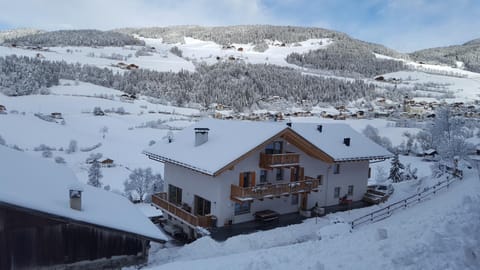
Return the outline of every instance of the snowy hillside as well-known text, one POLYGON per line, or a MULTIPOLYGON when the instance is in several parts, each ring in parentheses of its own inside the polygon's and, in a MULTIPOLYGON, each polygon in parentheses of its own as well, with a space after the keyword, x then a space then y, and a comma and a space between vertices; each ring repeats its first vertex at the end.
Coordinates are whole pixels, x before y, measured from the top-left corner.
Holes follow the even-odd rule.
POLYGON ((60 86, 52 87, 52 95, 34 95, 19 97, 9 97, 0 95, 0 103, 7 108, 7 114, 0 114, 0 134, 9 146, 15 145, 34 156, 42 156, 45 150, 42 144, 52 149, 50 158, 53 163, 55 157, 62 157, 81 181, 87 182, 87 170, 91 166, 84 161, 93 153, 103 153, 103 159, 109 158, 113 159, 116 167, 102 169, 104 185, 110 185, 113 191, 123 192, 123 181, 128 178, 131 170, 138 168, 153 167, 154 171, 161 172, 162 168, 156 163, 150 161, 141 154, 142 150, 149 146, 150 141, 160 141, 170 129, 181 128, 191 124, 200 113, 196 110, 154 104, 142 99, 132 101, 120 99, 122 92, 81 82, 77 85, 70 81, 62 81, 60 86), (43 120, 36 115, 40 114, 48 117, 53 112, 58 112, 62 114, 63 119, 56 119, 52 122, 43 120), (67 154, 66 150, 72 140, 77 142, 78 148, 74 153, 67 154), (106 112, 106 116, 96 116, 92 113, 95 107, 99 107, 106 112))
MULTIPOLYGON (((307 100, 309 105, 303 110, 309 110, 308 106, 323 102, 339 105, 365 98, 367 101, 377 97, 385 96, 397 103, 403 102, 403 96, 424 97, 435 98, 439 101, 448 101, 462 100, 472 102, 478 99, 480 84, 480 74, 453 67, 420 63, 404 59, 371 52, 368 44, 329 38, 320 38, 288 43, 283 43, 277 40, 265 40, 264 50, 259 51, 254 43, 233 43, 226 45, 183 36, 182 42, 168 43, 162 38, 152 38, 138 37, 147 44, 143 46, 104 47, 80 47, 70 46, 62 47, 0 46, 0 57, 14 54, 26 56, 37 60, 62 61, 72 64, 79 64, 108 69, 110 73, 103 71, 93 72, 100 76, 115 76, 114 73, 129 74, 129 67, 138 68, 143 71, 154 70, 163 73, 150 75, 147 71, 141 78, 141 82, 136 82, 137 76, 128 76, 120 79, 125 82, 115 84, 117 89, 164 98, 176 105, 182 106, 189 101, 199 104, 210 103, 221 103, 240 111, 261 109, 278 110, 274 104, 268 104, 264 101, 278 95, 288 107, 303 106, 302 100, 307 100), (339 66, 344 65, 343 61, 358 61, 357 54, 361 55, 362 63, 367 66, 357 66, 351 70, 369 70, 368 75, 378 69, 385 71, 398 68, 395 63, 402 63, 407 70, 384 74, 385 81, 381 82, 354 72, 334 70, 339 66), (314 64, 319 52, 328 50, 329 64, 321 69, 287 60, 293 55, 302 56, 312 54, 314 64), (190 71, 187 83, 182 75, 174 72, 190 71), (342 54, 342 46, 349 50, 353 49, 353 54, 342 54), (153 75, 162 76, 164 81, 150 80, 153 75), (205 87, 214 92, 203 98, 205 87), (243 91, 248 91, 244 99, 236 96, 243 91), (269 83, 266 79, 285 74, 273 79, 276 83, 269 83), (260 64, 260 66, 245 66, 241 63, 260 64), (373 59, 392 62, 381 62, 379 67, 373 59), (277 68, 278 66, 292 68, 292 70, 277 68), (245 76, 239 76, 237 72, 244 72, 245 76), (201 63, 205 63, 211 68, 205 68, 201 63), (273 64, 266 67, 262 64, 273 64), (307 77, 315 77, 319 79, 311 79, 307 77)), ((86 79, 93 83, 101 82, 103 86, 114 87, 113 83, 101 78, 86 79)), ((67 78, 73 79, 70 73, 67 78)))

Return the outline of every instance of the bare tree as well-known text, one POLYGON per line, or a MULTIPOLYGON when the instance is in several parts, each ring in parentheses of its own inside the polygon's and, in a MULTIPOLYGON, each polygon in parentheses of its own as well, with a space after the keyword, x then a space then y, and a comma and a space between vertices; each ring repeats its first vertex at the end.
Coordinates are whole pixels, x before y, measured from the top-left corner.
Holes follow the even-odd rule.
POLYGON ((163 190, 163 180, 160 174, 153 174, 151 168, 141 169, 143 168, 135 168, 129 176, 129 177, 124 183, 124 188, 125 192, 130 199, 137 198, 141 202, 146 200, 149 201, 149 197, 148 199, 146 195, 163 190))

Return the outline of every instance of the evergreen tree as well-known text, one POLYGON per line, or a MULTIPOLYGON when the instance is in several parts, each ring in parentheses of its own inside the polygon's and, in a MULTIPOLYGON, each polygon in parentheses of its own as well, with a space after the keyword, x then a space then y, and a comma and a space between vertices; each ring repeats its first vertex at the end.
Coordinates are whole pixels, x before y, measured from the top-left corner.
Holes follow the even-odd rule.
POLYGON ((98 160, 94 160, 92 164, 89 169, 88 174, 88 181, 87 183, 95 187, 101 187, 102 185, 101 181, 100 180, 103 176, 100 169, 100 164, 98 160))
POLYGON ((400 162, 398 153, 397 152, 391 162, 391 166, 390 173, 388 179, 392 180, 393 183, 396 183, 400 182, 404 180, 403 173, 402 171, 405 169, 404 165, 400 162))
POLYGON ((3 139, 1 135, 0 136, 0 145, 6 145, 6 141, 3 139))

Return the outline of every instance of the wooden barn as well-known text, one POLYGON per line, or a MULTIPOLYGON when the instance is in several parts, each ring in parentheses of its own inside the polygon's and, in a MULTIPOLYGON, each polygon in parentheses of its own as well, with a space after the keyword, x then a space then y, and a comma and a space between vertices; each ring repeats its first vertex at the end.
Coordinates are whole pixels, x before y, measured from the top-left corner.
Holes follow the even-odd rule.
POLYGON ((147 260, 150 241, 164 243, 167 238, 149 219, 124 197, 104 190, 79 183, 71 171, 66 167, 42 160, 33 158, 23 153, 0 146, 0 269, 36 269, 40 268, 69 269, 117 269, 124 266, 143 264, 147 260), (21 169, 19 164, 28 170, 21 169))

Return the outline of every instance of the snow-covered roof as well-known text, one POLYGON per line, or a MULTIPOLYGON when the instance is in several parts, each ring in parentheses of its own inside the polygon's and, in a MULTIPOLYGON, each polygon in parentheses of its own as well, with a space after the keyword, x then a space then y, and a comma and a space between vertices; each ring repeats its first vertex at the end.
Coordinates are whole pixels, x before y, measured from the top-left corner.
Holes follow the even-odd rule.
POLYGON ((146 216, 150 218, 152 217, 156 217, 163 216, 163 214, 162 210, 159 209, 148 203, 139 203, 134 205, 146 216))
POLYGON ((156 226, 131 203, 125 198, 117 194, 80 183, 71 170, 64 165, 56 164, 50 161, 32 157, 25 153, 0 146, 0 203, 4 203, 82 222, 101 226, 138 235, 155 240, 160 241, 168 239, 156 226), (69 199, 69 191, 72 187, 83 189, 82 196, 82 211, 70 209, 69 199))
MULTIPOLYGON (((147 156, 160 161, 175 164, 210 175, 214 175, 231 163, 268 140, 276 136, 281 132, 290 128, 283 122, 264 122, 234 121, 210 119, 205 119, 187 128, 175 135, 172 143, 159 143, 144 151, 147 156), (201 145, 195 147, 195 128, 209 128, 208 141, 201 145)), ((291 130, 300 135, 336 161, 375 159, 382 159, 391 157, 391 153, 368 139, 345 124, 323 124, 323 133, 318 132, 316 123, 293 123, 291 130), (347 147, 342 141, 347 137, 351 138, 351 144, 347 147)))
POLYGON ((230 163, 269 139, 277 134, 286 128, 285 124, 261 122, 237 121, 206 119, 186 128, 174 136, 173 142, 169 143, 165 142, 156 144, 150 148, 145 150, 145 153, 150 156, 153 154, 162 161, 173 163, 207 174, 212 175, 230 163), (208 141, 201 145, 195 147, 195 128, 209 128, 208 141))
POLYGON ((327 123, 292 123, 292 129, 318 148, 330 156, 336 161, 360 160, 371 159, 382 159, 391 157, 393 155, 388 151, 356 131, 347 124, 327 123), (350 138, 350 145, 348 146, 344 144, 344 138, 350 138), (317 129, 318 125, 322 125, 322 133, 317 129))

